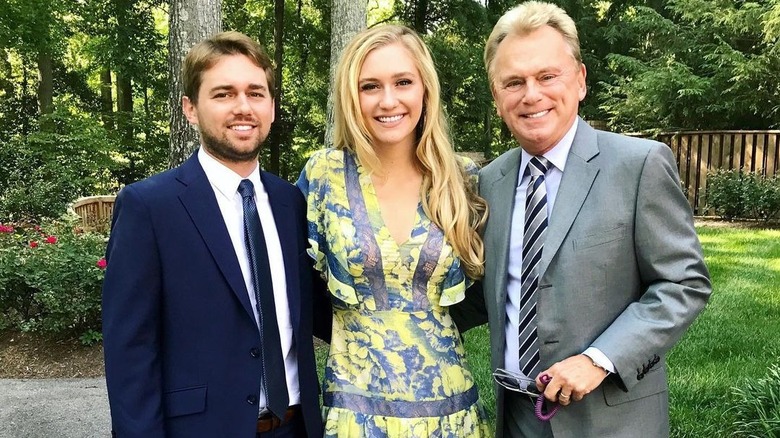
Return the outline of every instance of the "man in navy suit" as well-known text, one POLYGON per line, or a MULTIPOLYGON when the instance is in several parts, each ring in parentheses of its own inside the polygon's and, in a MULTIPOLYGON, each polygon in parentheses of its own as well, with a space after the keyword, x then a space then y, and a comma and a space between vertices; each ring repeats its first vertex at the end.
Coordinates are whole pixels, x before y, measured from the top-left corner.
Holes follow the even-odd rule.
POLYGON ((305 200, 295 186, 259 169, 258 156, 274 118, 274 76, 271 62, 261 45, 237 32, 224 32, 200 43, 191 50, 183 63, 183 109, 190 123, 198 127, 202 147, 181 166, 125 187, 117 198, 107 256, 108 263, 103 292, 103 327, 107 385, 112 417, 113 437, 305 437, 323 436, 312 335, 329 338, 329 303, 314 285, 306 250, 305 200), (254 201, 265 243, 269 269, 258 275, 252 252, 245 244, 244 206, 254 201), (268 328, 260 335, 268 310, 276 317, 276 353, 281 345, 280 369, 267 370, 271 352, 268 328), (261 312, 255 293, 255 284, 273 292, 271 305, 261 312), (254 190, 245 200, 237 190, 249 180, 254 190), (282 391, 268 391, 269 384, 278 389, 279 380, 283 381, 282 391), (281 409, 270 409, 274 402, 283 398, 281 409), (273 383, 272 374, 283 376, 273 383))

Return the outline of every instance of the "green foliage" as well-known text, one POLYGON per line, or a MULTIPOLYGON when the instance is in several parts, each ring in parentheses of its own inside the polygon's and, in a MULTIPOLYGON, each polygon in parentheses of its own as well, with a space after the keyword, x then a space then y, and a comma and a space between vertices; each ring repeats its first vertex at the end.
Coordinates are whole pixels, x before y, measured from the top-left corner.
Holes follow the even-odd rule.
POLYGON ((112 155, 117 148, 100 123, 84 115, 70 113, 64 110, 58 110, 41 118, 41 128, 31 134, 0 143, 0 185, 6 188, 0 193, 0 220, 30 220, 36 218, 55 218, 65 213, 66 205, 79 197, 109 191, 112 187, 111 171, 117 167, 112 155))
POLYGON ((4 224, 0 229, 0 313, 0 327, 40 332, 82 334, 84 342, 95 342, 94 332, 100 330, 101 291, 105 262, 102 258, 105 251, 106 238, 104 234, 85 232, 71 222, 66 221, 48 222, 41 226, 4 224))
POLYGON ((715 210, 722 218, 731 220, 737 218, 757 219, 767 221, 776 217, 780 214, 780 179, 777 175, 770 177, 757 172, 743 172, 739 170, 721 170, 708 173, 707 182, 707 199, 709 206, 715 210))
POLYGON ((670 0, 653 6, 633 6, 633 2, 621 2, 622 9, 610 11, 613 15, 604 35, 610 47, 606 68, 609 74, 601 80, 604 93, 596 96, 614 129, 633 131, 657 129, 764 129, 778 125, 777 115, 780 110, 780 59, 777 52, 777 37, 770 37, 763 31, 776 29, 776 16, 780 1, 776 0, 753 2, 724 2, 717 0, 670 0))
POLYGON ((735 424, 736 428, 735 436, 746 437, 780 437, 780 367, 777 363, 769 366, 766 376, 747 381, 743 386, 733 388, 733 394, 736 399, 733 408, 733 413, 736 418, 735 424))

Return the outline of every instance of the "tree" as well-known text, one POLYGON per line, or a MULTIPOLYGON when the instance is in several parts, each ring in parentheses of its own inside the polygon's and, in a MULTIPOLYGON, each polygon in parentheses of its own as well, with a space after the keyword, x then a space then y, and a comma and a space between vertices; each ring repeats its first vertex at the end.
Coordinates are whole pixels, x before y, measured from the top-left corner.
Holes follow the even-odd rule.
POLYGON ((325 141, 327 146, 332 146, 333 104, 333 97, 335 70, 339 59, 343 50, 355 34, 356 34, 366 27, 366 0, 332 0, 331 21, 331 27, 330 76, 327 110, 327 115, 326 134, 325 141))
POLYGON ((181 110, 181 99, 183 91, 181 80, 181 63, 189 49, 197 43, 221 31, 222 25, 221 0, 171 0, 170 10, 169 51, 169 74, 170 92, 169 96, 170 118, 170 141, 169 166, 173 167, 185 161, 189 154, 198 147, 199 141, 196 133, 190 126, 181 110))

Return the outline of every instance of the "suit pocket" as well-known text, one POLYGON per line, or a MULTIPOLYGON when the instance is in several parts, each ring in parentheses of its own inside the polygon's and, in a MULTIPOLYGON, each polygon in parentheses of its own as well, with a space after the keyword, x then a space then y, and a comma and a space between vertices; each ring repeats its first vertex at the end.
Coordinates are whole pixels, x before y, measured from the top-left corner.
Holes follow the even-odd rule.
POLYGON ((167 418, 193 414, 203 412, 206 406, 207 386, 200 386, 196 387, 175 390, 164 393, 164 403, 165 415, 167 418))
POLYGON ((603 232, 599 232, 585 236, 580 237, 573 240, 574 250, 580 250, 606 244, 623 239, 626 235, 626 228, 624 225, 620 225, 615 228, 603 232))
POLYGON ((659 367, 647 373, 642 381, 634 386, 631 390, 627 391, 620 390, 615 384, 606 385, 603 390, 606 404, 610 406, 614 406, 646 397, 667 391, 667 384, 664 369, 664 367, 659 367))

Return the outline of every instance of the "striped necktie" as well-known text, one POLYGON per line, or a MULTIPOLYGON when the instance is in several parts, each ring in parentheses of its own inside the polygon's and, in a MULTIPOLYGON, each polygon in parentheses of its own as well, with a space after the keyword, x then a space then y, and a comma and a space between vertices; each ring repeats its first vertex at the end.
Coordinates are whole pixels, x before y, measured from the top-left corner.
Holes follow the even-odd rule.
POLYGON ((547 205, 547 197, 545 183, 545 175, 550 165, 546 158, 542 156, 533 156, 524 172, 531 178, 527 188, 526 198, 522 256, 521 287, 519 336, 519 364, 522 371, 525 375, 534 379, 539 372, 540 359, 537 332, 536 312, 537 300, 538 276, 537 267, 540 261, 548 222, 547 205))
POLYGON ((261 369, 261 383, 267 399, 267 408, 278 418, 283 419, 288 406, 289 400, 286 382, 284 362, 274 300, 272 279, 266 244, 254 197, 254 188, 252 182, 246 178, 239 183, 238 191, 242 197, 244 220, 245 242, 250 261, 251 275, 256 297, 259 319, 260 336, 262 344, 260 349, 261 369))

